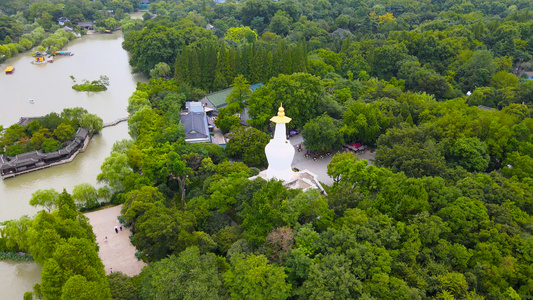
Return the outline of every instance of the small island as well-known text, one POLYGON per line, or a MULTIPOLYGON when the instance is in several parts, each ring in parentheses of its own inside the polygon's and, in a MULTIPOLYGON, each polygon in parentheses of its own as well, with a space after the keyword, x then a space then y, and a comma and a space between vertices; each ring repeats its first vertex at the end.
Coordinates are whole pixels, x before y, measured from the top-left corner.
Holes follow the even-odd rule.
POLYGON ((105 91, 109 85, 109 78, 102 74, 98 80, 89 81, 86 79, 83 80, 83 83, 79 84, 76 84, 76 79, 71 75, 70 77, 73 81, 75 84, 71 87, 74 89, 78 91, 89 91, 93 92, 100 91, 105 91))
POLYGON ((88 113, 84 108, 66 108, 61 114, 51 113, 43 117, 29 118, 21 118, 19 122, 0 132, 0 178, 5 179, 29 172, 72 161, 79 152, 85 151, 91 136, 99 132, 103 126, 102 119, 95 115, 88 113))

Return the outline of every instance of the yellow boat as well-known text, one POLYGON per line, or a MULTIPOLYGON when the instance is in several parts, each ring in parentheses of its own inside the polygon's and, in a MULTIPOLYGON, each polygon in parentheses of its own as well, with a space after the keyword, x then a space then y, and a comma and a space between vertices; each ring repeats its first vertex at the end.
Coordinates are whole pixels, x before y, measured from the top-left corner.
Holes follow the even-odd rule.
POLYGON ((14 66, 8 66, 5 70, 5 74, 12 74, 14 71, 14 66))

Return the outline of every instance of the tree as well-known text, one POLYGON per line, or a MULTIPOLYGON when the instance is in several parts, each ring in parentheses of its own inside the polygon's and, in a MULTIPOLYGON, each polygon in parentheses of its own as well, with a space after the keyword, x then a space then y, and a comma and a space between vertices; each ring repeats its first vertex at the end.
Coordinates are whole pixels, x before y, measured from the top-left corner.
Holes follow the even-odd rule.
POLYGON ((240 27, 233 27, 229 28, 226 32, 225 39, 231 40, 235 42, 246 42, 251 43, 256 41, 257 39, 257 33, 254 32, 250 27, 246 26, 242 26, 240 27))
POLYGON ((165 198, 163 194, 155 187, 147 186, 142 187, 128 192, 124 195, 124 204, 121 210, 121 212, 125 219, 129 223, 135 223, 135 220, 147 210, 157 203, 162 203, 165 198))
POLYGON ((98 188, 98 198, 102 199, 107 201, 111 199, 111 190, 106 186, 98 188))
POLYGON ((68 276, 60 266, 53 258, 49 258, 43 265, 41 273, 41 292, 44 297, 48 297, 50 299, 61 299, 61 295, 62 287, 68 279, 68 276))
POLYGON ((268 257, 271 262, 276 263, 283 265, 284 261, 286 261, 289 256, 289 253, 294 243, 294 235, 292 229, 289 227, 280 227, 270 232, 267 237, 265 245, 262 247, 263 251, 268 257))
POLYGON ((464 245, 470 246, 475 239, 475 234, 481 230, 490 226, 489 217, 487 213, 487 209, 483 202, 466 197, 458 197, 455 201, 439 211, 438 216, 447 223, 451 230, 451 232, 447 238, 448 241, 460 243, 464 245))
POLYGON ((302 128, 310 120, 318 116, 322 113, 320 106, 324 97, 324 87, 322 81, 317 77, 309 74, 301 73, 295 73, 291 75, 280 75, 271 79, 267 84, 253 93, 249 101, 249 112, 251 117, 250 124, 258 128, 266 129, 270 118, 277 114, 279 106, 282 104, 288 117, 292 118, 291 126, 298 128, 302 128))
POLYGON ((56 151, 62 148, 64 148, 63 147, 62 143, 54 139, 50 138, 46 138, 43 142, 42 145, 42 149, 44 153, 47 153, 56 151))
POLYGON ((288 14, 284 11, 280 10, 279 9, 271 20, 269 26, 269 31, 282 36, 285 36, 289 34, 290 26, 292 22, 292 20, 288 14))
POLYGON ((123 191, 125 187, 124 183, 127 176, 133 173, 128 163, 128 158, 126 154, 116 152, 112 152, 110 156, 106 158, 104 162, 101 167, 102 173, 97 175, 97 180, 100 182, 104 182, 108 184, 113 190, 118 192, 123 191))
POLYGON ((153 264, 151 268, 144 268, 139 277, 141 280, 150 280, 141 286, 140 294, 146 296, 141 299, 216 299, 223 298, 224 290, 220 273, 224 268, 226 263, 211 253, 205 254, 200 254, 198 247, 189 247, 178 255, 173 255, 153 264))
POLYGON ((72 197, 76 200, 78 208, 82 208, 89 209, 98 206, 98 194, 96 189, 91 184, 87 183, 83 183, 75 186, 72 193, 72 197))
POLYGON ((398 73, 398 78, 406 80, 405 85, 407 89, 417 92, 426 92, 433 95, 438 99, 451 98, 453 95, 452 90, 452 86, 446 81, 445 77, 440 75, 433 70, 422 67, 418 61, 408 61, 402 63, 398 73))
POLYGON ((298 294, 304 298, 313 299, 349 299, 362 294, 362 284, 351 271, 352 262, 342 254, 331 254, 318 259, 311 265, 308 278, 298 290, 298 294))
POLYGON ((370 61, 372 72, 375 75, 379 78, 383 78, 388 81, 391 77, 396 76, 398 69, 397 62, 402 61, 407 55, 408 51, 404 43, 395 43, 375 48, 372 52, 370 57, 370 61))
POLYGON ((123 300, 127 300, 136 299, 136 295, 135 288, 132 278, 128 276, 121 272, 114 272, 106 276, 109 282, 112 299, 123 300))
POLYGON ((505 71, 499 71, 493 75, 490 81, 490 86, 495 88, 498 89, 509 88, 513 88, 517 86, 519 82, 518 77, 513 74, 509 73, 505 71))
POLYGON ((21 126, 17 124, 14 124, 5 129, 5 130, 0 141, 1 141, 0 147, 1 146, 11 145, 21 139, 26 135, 24 131, 24 127, 21 126))
POLYGON ((110 296, 109 293, 109 288, 105 288, 97 282, 92 281, 88 281, 87 278, 81 275, 74 275, 68 279, 62 288, 61 300, 76 299, 84 300, 103 299, 110 296))
POLYGON ((371 206, 384 213, 398 220, 404 220, 423 211, 429 210, 430 206, 428 200, 428 192, 425 190, 423 181, 418 179, 408 178, 402 173, 398 173, 391 176, 385 177, 380 185, 382 187, 376 197, 375 201, 372 201, 371 206))
POLYGON ((54 136, 61 142, 65 142, 74 139, 75 134, 75 130, 73 126, 69 125, 70 124, 61 123, 54 131, 54 136))
POLYGON ((230 93, 226 99, 226 101, 230 107, 234 107, 234 109, 231 109, 231 113, 235 113, 242 112, 246 104, 247 99, 249 98, 252 93, 249 83, 243 75, 238 75, 234 80, 232 85, 232 89, 230 93))
POLYGON ((280 209, 283 215, 283 218, 286 224, 293 227, 299 224, 303 225, 311 222, 316 228, 326 228, 333 219, 333 212, 329 208, 327 199, 317 190, 313 189, 309 189, 297 195, 282 205, 280 209))
POLYGON ((137 139, 143 135, 143 138, 150 139, 154 137, 156 131, 160 131, 163 125, 164 119, 155 110, 148 106, 142 106, 139 110, 132 115, 128 121, 129 134, 133 139, 137 139))
POLYGON ((232 256, 231 265, 231 269, 225 272, 223 276, 230 295, 234 299, 287 299, 290 295, 291 285, 285 281, 286 275, 282 267, 270 264, 265 256, 251 254, 246 257, 242 255, 236 255, 232 256))
POLYGON ((341 131, 346 141, 355 142, 360 142, 366 144, 374 144, 379 136, 390 126, 391 118, 379 110, 376 105, 369 104, 361 102, 350 101, 349 103, 345 104, 346 110, 343 115, 344 125, 341 129, 341 131))
POLYGON ((30 200, 30 205, 35 206, 42 206, 47 209, 48 212, 52 212, 51 211, 55 206, 56 208, 58 203, 59 193, 54 189, 50 189, 42 190, 44 189, 40 189, 38 190, 32 194, 32 196, 30 200))
MULTIPOLYGON (((467 138, 465 137, 455 140, 445 153, 446 158, 452 166, 459 165, 472 172, 482 172, 486 170, 489 164, 489 156, 487 152, 487 145, 479 140, 478 138, 467 138)), ((447 145, 446 141, 444 141, 443 146, 447 145)))
POLYGON ((0 245, 3 244, 0 248, 3 251, 21 251, 29 253, 30 247, 28 237, 28 231, 31 227, 33 220, 26 216, 24 216, 17 220, 11 220, 5 223, 2 234, 4 242, 0 242, 0 245))
POLYGON ((149 100, 149 96, 147 92, 136 90, 138 91, 133 92, 132 96, 128 99, 128 105, 127 110, 130 115, 133 115, 142 108, 146 106, 150 107, 151 104, 149 100))
POLYGON ((99 79, 97 81, 98 85, 102 86, 107 88, 110 84, 109 79, 109 77, 105 75, 100 75, 99 79))
POLYGON ((170 67, 167 63, 163 62, 156 64, 149 74, 151 78, 162 78, 167 79, 171 78, 172 74, 172 72, 170 67))
POLYGON ((529 155, 522 155, 518 152, 514 152, 510 153, 505 161, 505 166, 501 170, 502 173, 508 176, 515 176, 520 179, 531 181, 533 177, 533 158, 529 155))
POLYGON ((74 122, 74 126, 79 126, 79 123, 82 115, 89 112, 85 109, 80 107, 76 107, 72 108, 64 108, 60 115, 62 119, 67 119, 74 122))
POLYGON ((352 189, 355 188, 362 192, 375 192, 385 179, 393 173, 385 168, 379 168, 373 165, 369 166, 367 160, 355 160, 355 155, 346 153, 338 153, 337 152, 328 166, 327 174, 335 180, 335 185, 343 184, 344 183, 349 185, 352 189))
POLYGON ((378 144, 375 161, 377 166, 381 166, 389 168, 395 172, 403 172, 408 176, 412 177, 435 176, 439 176, 446 169, 445 161, 438 148, 433 140, 429 140, 425 143, 419 144, 409 139, 404 140, 397 144, 393 144, 391 148, 380 145, 380 140, 384 142, 389 132, 395 131, 397 129, 390 129, 387 134, 381 136, 378 140, 378 144))
POLYGON ((183 39, 175 28, 168 28, 162 25, 146 27, 141 31, 132 31, 125 37, 124 48, 131 53, 130 64, 134 66, 133 72, 137 73, 140 72, 147 74, 154 68, 156 64, 163 62, 173 66, 178 49, 181 49, 183 39))
POLYGON ((103 126, 103 122, 101 118, 93 114, 86 113, 81 115, 80 120, 80 127, 84 128, 88 130, 90 135, 96 134, 100 132, 102 130, 103 126))
POLYGON ((115 19, 113 18, 109 18, 105 20, 104 21, 105 27, 108 31, 109 30, 113 31, 117 29, 117 23, 115 19))
POLYGON ((171 152, 168 156, 168 161, 166 166, 168 171, 169 176, 179 181, 181 192, 181 210, 184 210, 185 203, 186 187, 188 183, 188 177, 191 172, 191 169, 187 167, 185 163, 177 153, 171 152))
POLYGON ((481 50, 473 53, 472 57, 461 66, 459 68, 456 74, 457 82, 461 84, 462 86, 461 90, 464 92, 473 90, 478 87, 488 86, 489 83, 492 77, 497 71, 497 66, 493 59, 492 53, 487 50, 481 50))
MULTIPOLYGON (((148 195, 149 199, 137 199, 132 202, 129 200, 134 196, 128 193, 126 203, 129 207, 127 211, 123 211, 125 221, 132 224, 132 228, 135 232, 131 240, 133 245, 146 256, 147 259, 156 261, 167 257, 176 251, 181 250, 187 246, 184 237, 190 237, 190 232, 186 222, 182 223, 178 210, 172 210, 167 208, 162 205, 163 195, 157 192, 160 195, 148 195)), ((140 197, 147 194, 144 186, 142 191, 134 195, 140 197)), ((151 189, 157 191, 156 187, 151 189)))
POLYGON ((238 126, 240 127, 234 127, 233 132, 230 133, 230 139, 227 144, 226 151, 229 156, 242 159, 247 165, 260 167, 267 165, 267 161, 264 150, 270 139, 267 134, 251 127, 238 126))
POLYGON ((227 134, 229 132, 234 128, 235 128, 240 125, 240 119, 238 115, 232 114, 227 110, 227 106, 220 110, 216 120, 215 121, 216 126, 221 130, 223 134, 227 134))
POLYGON ((325 114, 321 116, 311 120, 303 127, 302 134, 304 138, 304 146, 313 152, 317 152, 319 153, 329 151, 340 148, 340 146, 344 144, 343 138, 336 123, 332 118, 325 114))
MULTIPOLYGON (((285 226, 290 222, 296 222, 301 216, 303 220, 305 215, 311 215, 315 212, 309 211, 305 212, 306 205, 299 203, 292 207, 284 203, 293 199, 301 191, 289 189, 283 186, 282 182, 277 180, 271 180, 262 186, 260 190, 254 193, 251 199, 246 199, 242 205, 242 209, 238 215, 243 219, 241 228, 244 228, 244 236, 248 242, 257 246, 263 245, 269 232, 277 228, 285 226)), ((321 203, 317 206, 322 213, 321 207, 322 201, 312 201, 308 205, 314 208, 314 204, 321 203)))

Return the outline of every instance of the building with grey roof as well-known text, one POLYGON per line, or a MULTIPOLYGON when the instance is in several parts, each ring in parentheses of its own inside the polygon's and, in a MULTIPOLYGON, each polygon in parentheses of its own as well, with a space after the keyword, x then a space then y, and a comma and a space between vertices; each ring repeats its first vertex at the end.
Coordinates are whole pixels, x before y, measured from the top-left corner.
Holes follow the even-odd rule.
MULTIPOLYGON (((188 111, 180 114, 180 120, 184 127, 185 135, 185 141, 191 143, 211 142, 210 128, 207 115, 204 108, 203 104, 199 102, 187 102, 186 105, 188 111)), ((214 127, 214 123, 212 126, 214 127)))
POLYGON ((30 170, 36 170, 54 163, 60 162, 64 160, 69 159, 80 149, 83 147, 87 138, 89 139, 88 130, 83 128, 78 128, 74 140, 70 141, 67 146, 57 151, 45 153, 41 150, 33 151, 20 154, 13 156, 7 156, 4 154, 0 155, 0 175, 3 179, 6 178, 12 177, 20 173, 24 173, 30 170))

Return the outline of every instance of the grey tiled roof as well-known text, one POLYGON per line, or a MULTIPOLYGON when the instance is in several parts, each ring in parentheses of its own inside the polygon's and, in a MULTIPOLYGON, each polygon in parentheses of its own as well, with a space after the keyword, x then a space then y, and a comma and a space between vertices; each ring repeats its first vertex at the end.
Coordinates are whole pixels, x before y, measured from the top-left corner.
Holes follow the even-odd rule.
POLYGON ((65 147, 57 151, 52 152, 48 153, 43 153, 42 150, 28 152, 9 157, 4 154, 0 155, 0 170, 4 170, 14 168, 20 168, 26 166, 36 165, 43 162, 43 160, 49 160, 69 156, 74 153, 79 146, 83 143, 88 136, 88 132, 87 129, 79 128, 76 133, 75 139, 72 141, 65 147))
POLYGON ((180 115, 181 122, 184 126, 184 130, 186 135, 185 140, 197 140, 204 139, 208 142, 210 137, 207 122, 206 114, 203 112, 188 112, 180 115))

